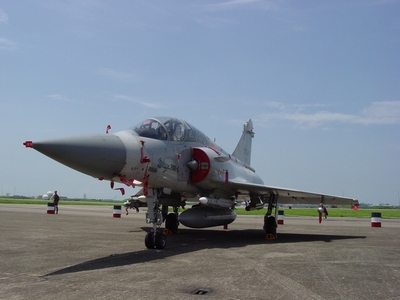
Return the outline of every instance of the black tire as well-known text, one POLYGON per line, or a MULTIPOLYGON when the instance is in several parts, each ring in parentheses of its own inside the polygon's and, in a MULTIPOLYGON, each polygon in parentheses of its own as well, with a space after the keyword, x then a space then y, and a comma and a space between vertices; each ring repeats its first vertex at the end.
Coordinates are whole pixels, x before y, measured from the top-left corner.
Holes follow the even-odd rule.
POLYGON ((177 215, 174 213, 169 213, 166 218, 165 225, 165 227, 171 231, 172 233, 176 234, 178 231, 178 224, 179 226, 177 215))
POLYGON ((268 234, 274 234, 272 235, 276 236, 276 229, 277 225, 276 224, 275 217, 271 216, 265 216, 264 219, 264 229, 267 235, 268 234))
POLYGON ((166 245, 166 238, 164 234, 160 232, 157 232, 155 238, 155 245, 156 249, 164 249, 166 245))
POLYGON ((153 234, 154 233, 150 232, 146 234, 145 239, 145 246, 149 249, 154 249, 154 245, 155 246, 153 242, 153 234))

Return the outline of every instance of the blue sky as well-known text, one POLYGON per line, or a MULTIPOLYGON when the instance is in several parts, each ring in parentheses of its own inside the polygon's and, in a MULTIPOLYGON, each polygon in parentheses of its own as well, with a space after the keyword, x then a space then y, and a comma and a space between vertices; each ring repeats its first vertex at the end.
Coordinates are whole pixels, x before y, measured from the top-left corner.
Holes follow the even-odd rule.
POLYGON ((119 192, 111 190, 108 184, 72 170, 21 144, 27 140, 36 141, 84 133, 104 132, 109 123, 113 132, 125 129, 148 117, 159 116, 174 116, 184 119, 203 131, 229 152, 233 151, 241 134, 242 126, 249 118, 253 119, 255 135, 253 142, 252 166, 268 185, 353 197, 364 203, 382 203, 399 204, 400 169, 400 2, 395 0, 329 1, 259 1, 255 0, 219 1, 1 1, 0 6, 0 79, 1 129, 0 182, 2 194, 37 195, 56 189, 64 196, 112 199, 123 199, 119 192))

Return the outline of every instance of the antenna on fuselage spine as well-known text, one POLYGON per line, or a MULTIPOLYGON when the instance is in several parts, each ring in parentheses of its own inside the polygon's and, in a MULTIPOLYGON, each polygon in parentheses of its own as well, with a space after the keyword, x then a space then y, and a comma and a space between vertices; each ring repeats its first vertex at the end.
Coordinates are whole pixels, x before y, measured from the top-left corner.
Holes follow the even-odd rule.
POLYGON ((233 156, 238 159, 245 163, 245 164, 250 166, 251 157, 251 153, 252 139, 254 137, 253 126, 251 119, 245 124, 244 123, 242 135, 232 155, 233 156))

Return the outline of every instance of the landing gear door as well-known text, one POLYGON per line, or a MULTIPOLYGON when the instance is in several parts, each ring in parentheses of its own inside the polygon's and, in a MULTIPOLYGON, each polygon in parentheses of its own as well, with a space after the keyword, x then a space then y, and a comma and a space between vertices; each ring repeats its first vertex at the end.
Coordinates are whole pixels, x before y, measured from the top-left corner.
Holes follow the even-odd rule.
POLYGON ((189 182, 191 172, 189 167, 188 167, 187 163, 191 161, 192 157, 192 150, 191 148, 187 148, 179 151, 177 155, 178 163, 178 180, 181 181, 189 182))

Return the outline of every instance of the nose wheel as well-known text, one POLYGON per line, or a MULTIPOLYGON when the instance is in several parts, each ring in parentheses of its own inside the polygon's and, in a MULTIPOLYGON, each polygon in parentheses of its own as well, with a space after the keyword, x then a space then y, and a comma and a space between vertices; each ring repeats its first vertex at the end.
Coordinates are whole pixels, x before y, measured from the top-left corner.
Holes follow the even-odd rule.
POLYGON ((161 232, 156 232, 158 231, 152 232, 154 231, 147 233, 145 239, 145 246, 149 249, 164 249, 167 243, 165 235, 161 232))

